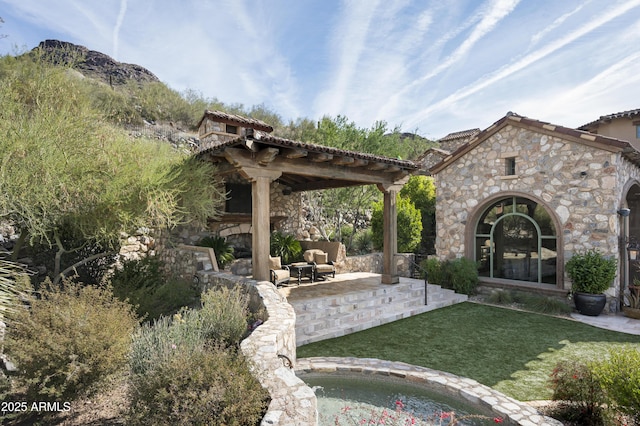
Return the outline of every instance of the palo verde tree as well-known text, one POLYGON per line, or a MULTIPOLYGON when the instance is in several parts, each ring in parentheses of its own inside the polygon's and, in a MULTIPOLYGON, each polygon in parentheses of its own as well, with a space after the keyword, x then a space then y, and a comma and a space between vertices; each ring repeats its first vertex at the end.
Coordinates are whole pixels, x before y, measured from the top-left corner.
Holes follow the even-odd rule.
POLYGON ((86 93, 83 80, 71 77, 65 68, 48 65, 36 55, 23 55, 17 58, 8 56, 0 58, 0 127, 2 134, 0 149, 0 220, 9 220, 20 229, 20 240, 47 244, 56 250, 53 278, 57 280, 74 268, 92 259, 84 259, 73 265, 63 265, 62 256, 90 244, 97 244, 105 250, 90 257, 95 258, 106 255, 117 248, 121 233, 129 233, 143 226, 157 229, 187 222, 204 222, 208 216, 215 216, 224 197, 215 183, 215 171, 212 166, 173 151, 169 145, 142 139, 133 140, 123 131, 106 122, 100 111, 96 110, 86 93), (66 246, 68 241, 79 241, 80 245, 66 246))

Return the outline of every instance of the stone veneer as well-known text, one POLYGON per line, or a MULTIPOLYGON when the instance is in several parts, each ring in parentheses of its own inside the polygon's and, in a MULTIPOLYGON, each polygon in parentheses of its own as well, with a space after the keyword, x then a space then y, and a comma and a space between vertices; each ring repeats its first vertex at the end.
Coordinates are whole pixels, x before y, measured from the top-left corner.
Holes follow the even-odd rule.
MULTIPOLYGON (((514 125, 508 124, 436 174, 436 212, 437 234, 436 248, 439 259, 448 259, 465 256, 473 257, 473 244, 468 246, 467 238, 472 238, 477 217, 491 203, 503 196, 521 196, 530 198, 545 206, 558 226, 558 262, 565 262, 576 252, 594 248, 619 260, 619 239, 621 223, 617 210, 621 207, 624 187, 630 180, 640 178, 638 168, 625 159, 622 155, 563 138, 514 125), (516 157, 516 176, 505 176, 505 161, 507 157, 516 157)), ((617 278, 608 292, 609 296, 617 297, 619 283, 617 278)), ((563 283, 563 289, 570 289, 570 283, 563 283)))

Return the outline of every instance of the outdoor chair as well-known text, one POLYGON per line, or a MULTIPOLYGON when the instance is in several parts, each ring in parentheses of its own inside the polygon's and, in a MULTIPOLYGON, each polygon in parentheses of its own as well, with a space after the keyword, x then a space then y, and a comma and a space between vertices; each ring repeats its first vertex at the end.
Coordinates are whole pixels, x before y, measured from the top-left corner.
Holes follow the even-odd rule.
POLYGON ((271 281, 276 287, 281 284, 288 283, 290 279, 290 270, 288 266, 281 264, 281 256, 273 257, 269 256, 270 272, 271 281))
POLYGON ((326 276, 330 275, 335 278, 335 267, 333 261, 328 260, 328 254, 322 250, 318 249, 309 249, 311 250, 306 250, 303 256, 306 262, 314 265, 315 279, 325 279, 326 276))

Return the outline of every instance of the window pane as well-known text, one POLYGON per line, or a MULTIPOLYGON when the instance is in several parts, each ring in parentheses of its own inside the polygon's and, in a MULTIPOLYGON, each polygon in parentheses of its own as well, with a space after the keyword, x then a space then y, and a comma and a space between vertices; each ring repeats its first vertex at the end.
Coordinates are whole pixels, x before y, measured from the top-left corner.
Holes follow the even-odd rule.
POLYGON ((538 237, 536 229, 530 220, 518 215, 511 215, 506 217, 498 223, 494 229, 494 241, 495 245, 494 260, 494 277, 537 282, 538 237))
POLYGON ((543 283, 552 284, 556 284, 557 280, 556 272, 557 256, 557 242, 555 238, 551 239, 542 239, 541 258, 541 265, 542 275, 541 279, 543 283))

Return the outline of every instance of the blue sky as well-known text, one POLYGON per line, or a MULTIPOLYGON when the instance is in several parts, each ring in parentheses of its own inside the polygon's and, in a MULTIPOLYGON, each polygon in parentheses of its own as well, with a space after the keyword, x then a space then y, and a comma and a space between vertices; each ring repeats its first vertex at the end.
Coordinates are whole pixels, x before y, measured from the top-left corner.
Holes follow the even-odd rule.
POLYGON ((0 54, 34 48, 42 40, 51 38, 72 42, 107 54, 122 62, 136 63, 149 69, 174 90, 192 89, 206 97, 215 97, 226 103, 265 104, 287 120, 305 117, 316 120, 325 115, 345 115, 362 127, 370 127, 377 119, 436 140, 451 132, 479 127, 484 129, 509 111, 573 128, 610 113, 640 108, 640 0, 432 0, 364 0, 360 1, 306 0, 180 0, 0 0, 0 15, 4 20, 0 32, 8 36, 0 41, 0 54))

